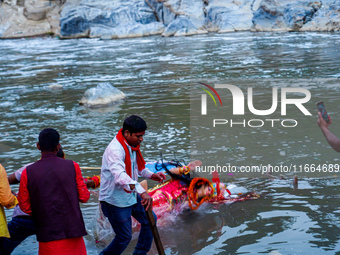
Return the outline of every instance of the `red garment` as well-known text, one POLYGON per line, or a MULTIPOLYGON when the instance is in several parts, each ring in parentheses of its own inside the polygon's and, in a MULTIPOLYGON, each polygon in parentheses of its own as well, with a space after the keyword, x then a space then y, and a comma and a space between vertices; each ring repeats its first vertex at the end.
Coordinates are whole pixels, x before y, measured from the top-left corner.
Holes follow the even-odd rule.
POLYGON ((160 187, 160 188, 150 192, 149 193, 153 200, 153 208, 162 207, 162 209, 165 205, 166 209, 166 210, 170 210, 175 205, 182 202, 186 201, 187 197, 188 187, 181 184, 179 180, 173 179, 172 179, 164 185, 160 187))
MULTIPOLYGON (((26 168, 22 173, 21 178, 18 197, 19 203, 21 210, 28 214, 32 214, 31 206, 30 202, 30 198, 27 186, 27 175, 26 168)), ((76 172, 76 180, 79 197, 79 201, 83 203, 87 202, 90 196, 90 193, 87 188, 83 178, 81 172, 80 168, 78 164, 74 162, 74 164, 76 172)))
MULTIPOLYGON (((131 177, 132 170, 131 165, 131 159, 129 151, 127 146, 127 142, 123 135, 122 130, 121 128, 116 136, 117 139, 123 147, 125 152, 125 157, 124 164, 125 162, 126 173, 131 177)), ((142 156, 140 149, 140 145, 139 145, 135 147, 131 147, 132 151, 136 151, 136 158, 138 169, 138 171, 143 171, 141 170, 145 169, 145 161, 142 156)))
POLYGON ((22 173, 20 183, 18 197, 17 196, 19 203, 20 209, 24 212, 30 215, 32 215, 31 205, 30 202, 30 198, 27 186, 27 173, 25 168, 22 173))
POLYGON ((70 238, 53 241, 47 242, 39 242, 39 255, 85 255, 87 254, 85 245, 83 237, 78 237, 74 238, 70 238))

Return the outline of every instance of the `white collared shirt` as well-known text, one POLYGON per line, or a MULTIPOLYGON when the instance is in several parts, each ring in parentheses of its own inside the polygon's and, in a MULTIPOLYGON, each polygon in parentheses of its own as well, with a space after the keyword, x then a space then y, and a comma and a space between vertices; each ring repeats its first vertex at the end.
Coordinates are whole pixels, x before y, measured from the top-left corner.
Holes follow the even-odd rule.
POLYGON ((115 137, 110 143, 103 154, 101 172, 101 180, 99 196, 99 201, 105 201, 110 204, 120 207, 127 207, 137 203, 135 192, 141 194, 145 192, 144 188, 138 183, 138 175, 148 178, 151 178, 153 172, 152 172, 146 168, 141 171, 138 171, 136 156, 136 152, 132 151, 130 146, 127 144, 130 153, 132 170, 131 172, 132 178, 126 173, 124 159, 125 161, 125 152, 123 147, 115 137), (129 184, 135 184, 135 189, 131 191, 129 184))

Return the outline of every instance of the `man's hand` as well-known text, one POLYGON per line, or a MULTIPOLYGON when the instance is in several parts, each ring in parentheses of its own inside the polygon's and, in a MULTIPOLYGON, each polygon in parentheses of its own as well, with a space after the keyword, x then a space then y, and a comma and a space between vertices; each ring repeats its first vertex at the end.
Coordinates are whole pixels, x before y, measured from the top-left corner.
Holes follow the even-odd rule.
POLYGON ((335 151, 340 152, 340 139, 331 132, 328 127, 331 123, 332 122, 328 123, 322 118, 322 116, 320 112, 318 112, 319 117, 317 121, 318 125, 319 125, 321 130, 330 146, 335 150, 335 151))
POLYGON ((84 182, 89 190, 89 188, 93 188, 94 190, 95 186, 95 182, 92 180, 88 180, 84 181, 84 182))
POLYGON ((151 179, 155 181, 161 182, 166 179, 166 177, 163 173, 159 172, 160 173, 156 173, 152 175, 150 179, 151 179))
POLYGON ((144 207, 146 212, 149 208, 149 207, 152 208, 152 197, 146 192, 145 192, 140 195, 142 199, 141 202, 141 203, 144 207))
POLYGON ((319 117, 317 121, 318 124, 321 129, 322 129, 326 128, 327 130, 328 126, 333 122, 328 123, 323 119, 322 115, 318 110, 318 115, 319 117))

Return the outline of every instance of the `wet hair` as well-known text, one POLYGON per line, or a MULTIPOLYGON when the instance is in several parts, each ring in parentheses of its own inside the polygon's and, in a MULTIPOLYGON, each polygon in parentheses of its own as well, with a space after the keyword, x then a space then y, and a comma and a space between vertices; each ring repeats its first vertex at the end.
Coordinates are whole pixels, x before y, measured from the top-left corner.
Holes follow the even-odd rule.
POLYGON ((41 131, 39 135, 39 143, 41 151, 54 151, 58 145, 59 144, 60 136, 58 132, 54 129, 50 128, 46 128, 41 131))
POLYGON ((130 134, 134 133, 141 132, 145 131, 147 128, 146 122, 140 117, 136 115, 132 115, 128 117, 127 117, 124 122, 123 124, 123 128, 122 132, 124 133, 126 129, 127 130, 131 133, 130 134))

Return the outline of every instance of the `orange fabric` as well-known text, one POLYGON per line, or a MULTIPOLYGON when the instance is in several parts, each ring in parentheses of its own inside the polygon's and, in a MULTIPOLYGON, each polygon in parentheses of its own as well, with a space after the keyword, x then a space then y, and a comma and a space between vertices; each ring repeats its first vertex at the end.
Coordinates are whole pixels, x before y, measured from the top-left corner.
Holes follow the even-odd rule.
POLYGON ((7 174, 3 166, 0 163, 0 206, 3 206, 9 209, 14 207, 18 202, 16 198, 11 192, 7 177, 7 174))
POLYGON ((85 255, 87 254, 85 245, 83 237, 78 237, 74 238, 70 238, 53 241, 47 242, 39 242, 39 255, 85 255))
POLYGON ((16 198, 11 192, 7 177, 7 174, 5 170, 1 164, 0 165, 0 237, 5 237, 9 238, 10 236, 7 228, 7 224, 6 217, 3 206, 7 207, 5 208, 10 208, 14 207, 17 203, 18 202, 16 198))
POLYGON ((189 207, 193 210, 194 210, 198 209, 201 204, 210 198, 211 197, 203 197, 199 202, 195 201, 197 200, 197 192, 195 188, 196 183, 197 184, 201 184, 203 185, 207 184, 211 186, 212 186, 211 182, 208 180, 204 178, 198 177, 200 178, 194 178, 191 182, 189 187, 188 194, 189 207))
MULTIPOLYGON (((125 161, 124 159, 126 173, 131 177, 132 177, 131 159, 129 151, 127 146, 127 142, 123 135, 122 130, 121 128, 118 132, 118 133, 116 136, 117 139, 123 147, 125 152, 125 161)), ((143 171, 141 170, 145 169, 145 161, 142 156, 140 149, 140 145, 139 145, 135 147, 131 147, 132 151, 136 151, 136 157, 138 169, 138 171, 143 171)))

